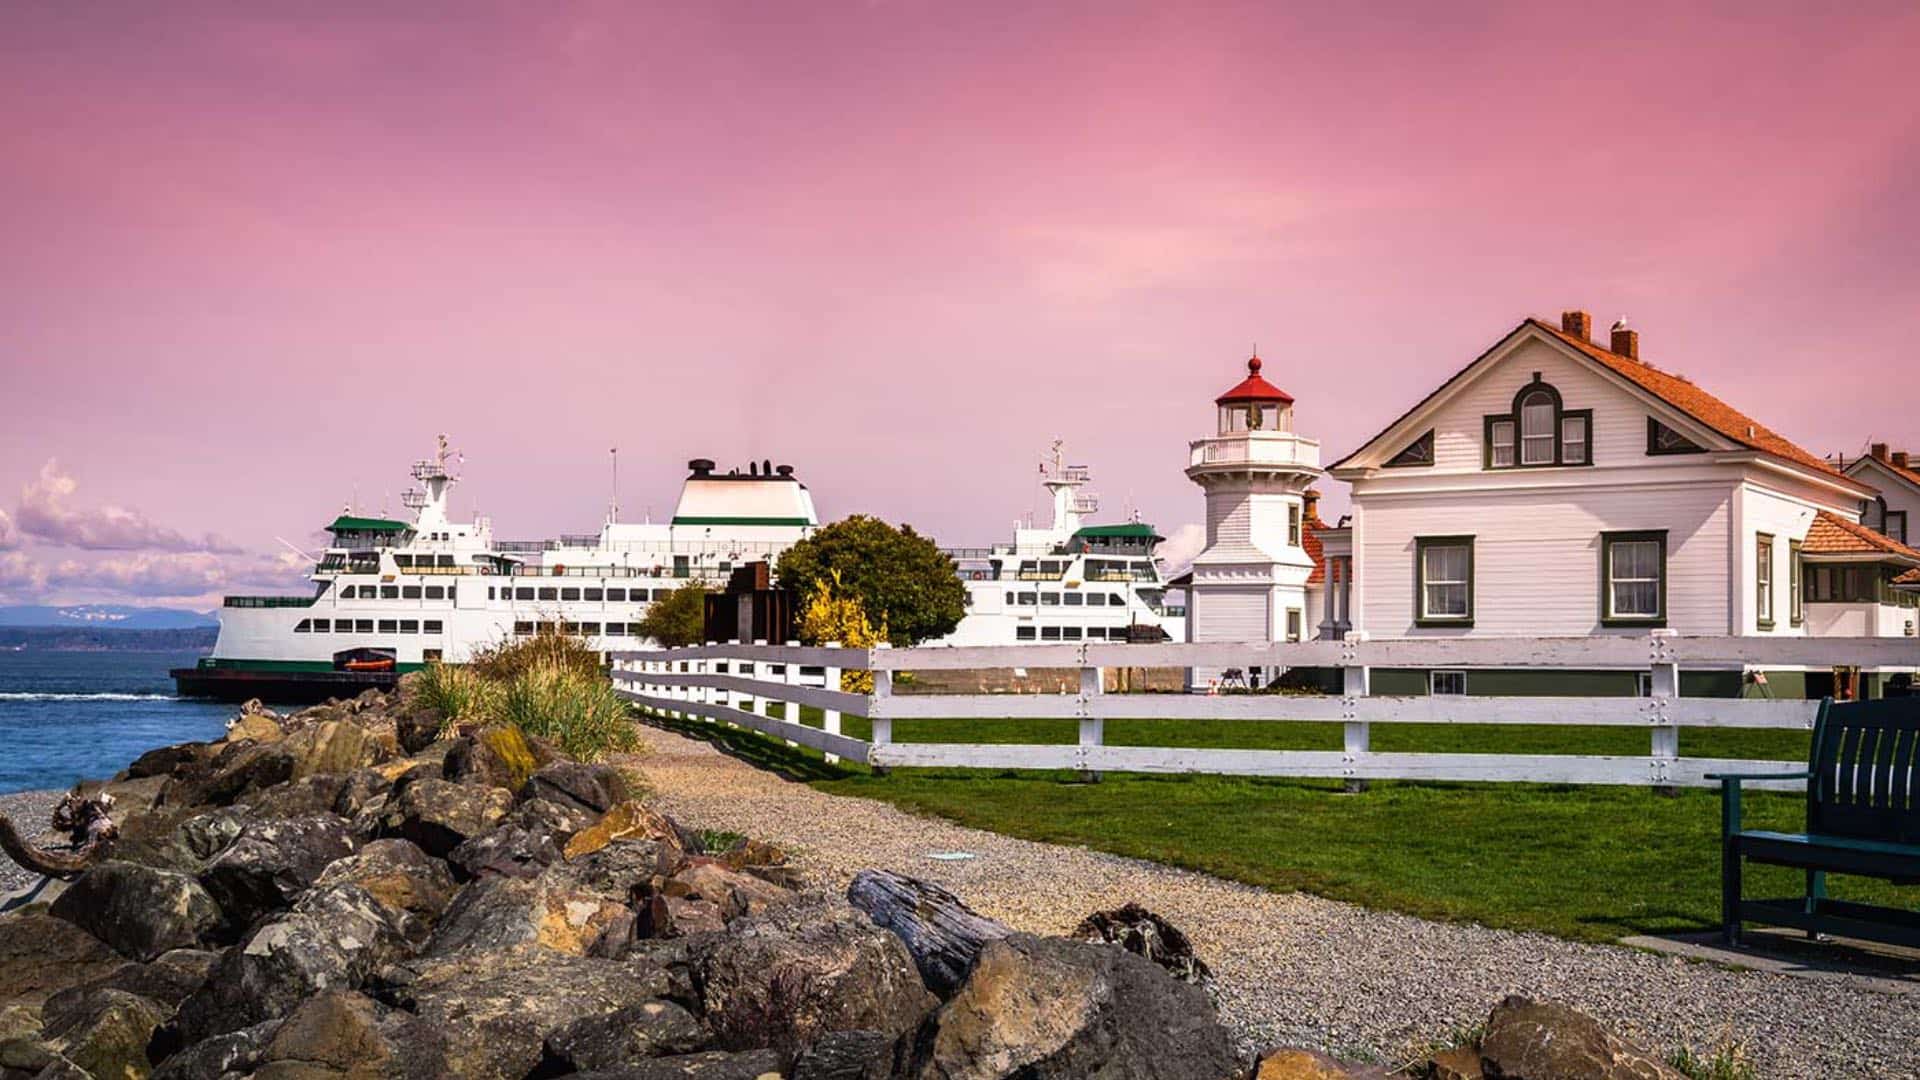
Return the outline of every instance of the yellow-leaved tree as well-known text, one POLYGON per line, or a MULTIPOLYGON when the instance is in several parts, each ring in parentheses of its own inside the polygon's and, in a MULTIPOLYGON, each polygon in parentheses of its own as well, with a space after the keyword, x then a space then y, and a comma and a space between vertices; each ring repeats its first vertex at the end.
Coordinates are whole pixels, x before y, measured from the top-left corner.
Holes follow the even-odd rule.
MULTIPOLYGON (((889 639, 884 619, 876 629, 861 600, 843 588, 838 570, 834 570, 810 595, 800 619, 800 634, 805 644, 820 645, 835 642, 849 648, 869 649, 889 639)), ((852 693, 871 694, 873 687, 873 674, 869 671, 848 670, 841 674, 841 690, 852 693)))

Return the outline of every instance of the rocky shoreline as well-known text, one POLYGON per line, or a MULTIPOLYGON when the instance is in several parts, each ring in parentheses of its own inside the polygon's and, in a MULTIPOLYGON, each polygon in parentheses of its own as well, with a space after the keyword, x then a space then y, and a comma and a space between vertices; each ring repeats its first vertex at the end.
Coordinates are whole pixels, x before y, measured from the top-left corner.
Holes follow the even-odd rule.
MULTIPOLYGON (((224 741, 159 748, 86 796, 110 795, 120 830, 107 858, 0 919, 0 1080, 96 1078, 565 1077, 845 1080, 1114 1077, 1213 1080, 1386 1076, 1305 1050, 1275 1050, 1249 1061, 1217 1016, 1206 967, 1177 929, 1138 907, 1095 913, 1068 938, 1019 933, 969 910, 957 895, 894 873, 863 871, 847 890, 821 890, 768 843, 689 831, 650 805, 636 778, 611 765, 578 762, 510 727, 447 731, 438 715, 376 692, 282 717, 255 708, 238 717, 224 741)), ((1482 1042, 1415 1065, 1418 1076, 1681 1076, 1572 1011, 1513 998, 1493 1009, 1482 1042)))

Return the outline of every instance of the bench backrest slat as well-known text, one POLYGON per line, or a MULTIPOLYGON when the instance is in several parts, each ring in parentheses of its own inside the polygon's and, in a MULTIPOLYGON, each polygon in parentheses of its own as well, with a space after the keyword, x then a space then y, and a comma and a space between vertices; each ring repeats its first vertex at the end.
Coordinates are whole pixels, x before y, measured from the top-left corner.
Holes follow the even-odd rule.
POLYGON ((1823 702, 1815 727, 1811 760, 1812 781, 1808 787, 1808 828, 1809 832, 1920 844, 1920 718, 1920 698, 1909 697, 1845 703, 1823 702))

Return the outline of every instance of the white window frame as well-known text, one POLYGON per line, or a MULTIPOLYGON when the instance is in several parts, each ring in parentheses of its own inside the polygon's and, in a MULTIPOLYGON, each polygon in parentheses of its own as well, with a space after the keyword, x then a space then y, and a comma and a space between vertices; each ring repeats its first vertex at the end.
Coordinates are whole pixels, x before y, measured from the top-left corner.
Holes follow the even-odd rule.
POLYGON ((1502 468, 1515 466, 1517 459, 1517 424, 1511 420, 1499 420, 1492 423, 1492 437, 1490 459, 1492 466, 1502 468), (1506 437, 1504 444, 1501 439, 1503 427, 1506 437))
POLYGON ((1416 599, 1421 620, 1466 623, 1472 619, 1473 547, 1471 540, 1452 540, 1448 538, 1416 546, 1416 558, 1419 562, 1418 571, 1419 594, 1416 599), (1435 578, 1430 574, 1427 558, 1435 550, 1461 549, 1466 553, 1465 572, 1461 578, 1435 578), (1435 612, 1431 606, 1432 591, 1435 586, 1456 587, 1461 589, 1464 600, 1461 611, 1435 612))
POLYGON ((1467 672, 1462 669, 1437 669, 1429 671, 1429 696, 1465 696, 1467 672), (1441 679, 1457 680, 1459 689, 1441 689, 1441 679))
POLYGON ((1609 564, 1607 568, 1607 600, 1608 617, 1618 619, 1658 619, 1664 617, 1660 599, 1662 579, 1665 573, 1659 556, 1665 547, 1657 540, 1613 540, 1607 546, 1609 564), (1655 552, 1655 571, 1652 577, 1622 577, 1612 559, 1624 547, 1641 545, 1652 548, 1655 552), (1618 602, 1619 586, 1624 585, 1640 585, 1651 584, 1654 588, 1653 611, 1622 611, 1618 602))
POLYGON ((1589 433, 1587 430, 1588 418, 1583 415, 1574 416, 1562 415, 1560 422, 1560 431, 1562 464, 1586 464, 1586 451, 1589 433), (1570 432, 1577 432, 1577 436, 1570 432))
POLYGON ((1519 456, 1521 465, 1549 465, 1554 463, 1556 432, 1553 425, 1557 413, 1552 395, 1544 391, 1536 391, 1526 395, 1521 402, 1516 419, 1519 429, 1519 456), (1544 411, 1544 424, 1542 430, 1535 432, 1529 430, 1528 422, 1530 415, 1538 416, 1544 411), (1545 441, 1545 457, 1534 457, 1535 444, 1545 441))

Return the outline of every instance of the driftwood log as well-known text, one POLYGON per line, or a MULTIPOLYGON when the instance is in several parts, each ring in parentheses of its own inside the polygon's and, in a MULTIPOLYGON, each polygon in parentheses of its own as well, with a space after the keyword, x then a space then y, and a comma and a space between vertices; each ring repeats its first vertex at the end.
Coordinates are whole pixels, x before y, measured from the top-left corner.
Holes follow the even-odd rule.
POLYGON ((1208 967, 1196 954, 1190 941, 1184 933, 1160 916, 1135 903, 1128 903, 1121 908, 1093 913, 1077 927, 1072 936, 1084 941, 1118 945, 1151 961, 1182 981, 1201 986, 1211 986, 1212 975, 1208 967))
POLYGON ((94 798, 84 798, 69 792, 53 810, 50 822, 54 829, 67 835, 68 843, 66 849, 38 847, 22 836, 8 817, 0 813, 0 848, 13 862, 34 873, 64 879, 74 878, 105 857, 118 835, 118 828, 111 816, 113 797, 105 792, 94 798))
POLYGON ((904 942, 928 988, 945 1001, 965 982, 986 942, 1006 937, 1011 931, 1007 926, 974 912, 952 893, 929 882, 882 870, 865 870, 856 875, 848 890, 848 900, 872 919, 875 924, 894 933, 904 942))

